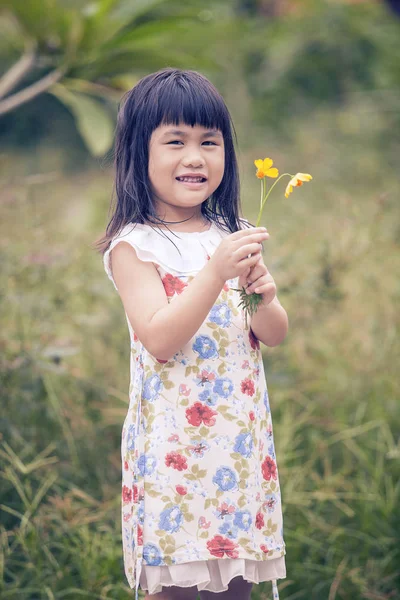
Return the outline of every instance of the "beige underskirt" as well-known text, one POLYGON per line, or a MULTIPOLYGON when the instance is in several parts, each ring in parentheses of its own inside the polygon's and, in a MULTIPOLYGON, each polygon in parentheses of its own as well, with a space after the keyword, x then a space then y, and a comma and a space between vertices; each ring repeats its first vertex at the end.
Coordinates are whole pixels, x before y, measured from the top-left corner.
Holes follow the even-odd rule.
POLYGON ((163 586, 191 587, 197 585, 198 591, 207 590, 216 593, 228 590, 228 584, 234 577, 241 576, 247 581, 257 584, 261 582, 281 579, 286 577, 285 557, 280 557, 275 559, 260 561, 245 559, 215 559, 196 561, 168 566, 166 565, 157 566, 143 565, 140 577, 140 587, 151 595, 161 592, 163 586))

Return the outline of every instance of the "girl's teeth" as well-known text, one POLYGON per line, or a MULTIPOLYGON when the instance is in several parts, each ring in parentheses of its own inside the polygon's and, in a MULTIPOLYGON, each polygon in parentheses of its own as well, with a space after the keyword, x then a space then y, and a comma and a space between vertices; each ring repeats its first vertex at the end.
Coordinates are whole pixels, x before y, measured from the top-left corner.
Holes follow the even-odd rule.
POLYGON ((178 179, 181 181, 188 182, 202 182, 202 178, 197 178, 183 177, 178 179))

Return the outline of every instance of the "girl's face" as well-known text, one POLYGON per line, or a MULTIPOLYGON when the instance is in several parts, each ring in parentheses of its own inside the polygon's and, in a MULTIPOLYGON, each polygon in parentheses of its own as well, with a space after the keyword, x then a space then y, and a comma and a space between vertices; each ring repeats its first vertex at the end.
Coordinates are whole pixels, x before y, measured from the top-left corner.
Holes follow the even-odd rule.
POLYGON ((191 126, 183 124, 175 125, 161 125, 153 131, 149 146, 149 177, 155 201, 162 203, 161 216, 190 215, 194 213, 193 209, 202 204, 217 188, 223 179, 225 157, 223 136, 221 131, 208 129, 199 125, 191 126))

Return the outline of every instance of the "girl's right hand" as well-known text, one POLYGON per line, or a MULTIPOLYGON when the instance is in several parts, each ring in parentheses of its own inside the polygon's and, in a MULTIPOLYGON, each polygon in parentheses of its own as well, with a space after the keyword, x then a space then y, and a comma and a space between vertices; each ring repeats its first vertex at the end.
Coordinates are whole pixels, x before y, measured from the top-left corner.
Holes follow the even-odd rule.
POLYGON ((247 229, 234 232, 223 239, 209 260, 209 264, 213 266, 216 274, 224 284, 228 279, 233 279, 243 274, 258 262, 262 249, 261 242, 269 238, 269 233, 262 227, 253 227, 247 229), (251 254, 253 256, 247 257, 251 254))

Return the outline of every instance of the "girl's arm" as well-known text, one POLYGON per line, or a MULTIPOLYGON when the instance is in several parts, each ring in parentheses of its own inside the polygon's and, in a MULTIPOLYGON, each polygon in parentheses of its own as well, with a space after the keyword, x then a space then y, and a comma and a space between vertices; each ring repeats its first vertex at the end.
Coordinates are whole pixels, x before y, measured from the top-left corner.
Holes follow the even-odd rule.
POLYGON ((225 282, 218 274, 211 259, 193 279, 179 296, 169 303, 160 277, 153 263, 141 261, 137 256, 135 250, 129 243, 121 241, 115 246, 110 255, 113 276, 126 313, 134 331, 144 346, 153 357, 163 360, 171 359, 197 332, 213 306, 225 282))
POLYGON ((282 343, 288 332, 288 326, 289 326, 287 313, 276 296, 266 307, 260 304, 255 314, 251 315, 250 325, 254 334, 261 342, 270 347, 276 346, 282 343))

